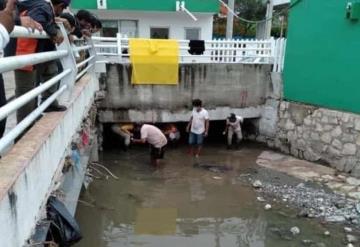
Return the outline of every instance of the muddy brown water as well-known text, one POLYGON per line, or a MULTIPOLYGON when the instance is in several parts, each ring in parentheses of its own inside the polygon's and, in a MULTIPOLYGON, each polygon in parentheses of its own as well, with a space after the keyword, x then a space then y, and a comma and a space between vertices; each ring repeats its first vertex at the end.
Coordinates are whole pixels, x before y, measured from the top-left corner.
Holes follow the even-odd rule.
POLYGON ((242 183, 239 178, 250 169, 256 169, 255 161, 257 156, 263 151, 261 147, 255 146, 246 147, 239 151, 227 151, 221 147, 207 146, 198 162, 202 164, 211 164, 231 167, 231 170, 221 173, 193 167, 196 160, 188 155, 185 148, 169 149, 166 154, 163 167, 159 169, 153 169, 148 164, 148 153, 146 148, 131 150, 126 153, 115 150, 103 152, 101 163, 105 164, 112 172, 118 176, 120 180, 97 180, 93 182, 87 191, 82 194, 76 217, 79 222, 84 238, 77 246, 82 247, 185 247, 189 246, 200 247, 281 247, 304 246, 303 240, 311 240, 318 245, 309 244, 305 246, 345 246, 343 239, 344 235, 339 227, 328 228, 313 220, 296 218, 296 211, 289 208, 284 205, 273 205, 273 209, 269 211, 264 211, 264 202, 257 202, 257 196, 252 187, 242 183), (289 229, 294 226, 301 228, 301 234, 292 238, 289 229), (327 229, 332 233, 329 237, 323 235, 327 229))

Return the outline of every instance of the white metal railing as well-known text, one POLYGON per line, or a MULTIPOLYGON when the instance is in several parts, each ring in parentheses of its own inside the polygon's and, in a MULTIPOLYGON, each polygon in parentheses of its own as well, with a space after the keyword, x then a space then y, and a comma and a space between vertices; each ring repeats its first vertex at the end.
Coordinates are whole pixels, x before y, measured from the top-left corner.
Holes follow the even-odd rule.
MULTIPOLYGON (((62 72, 23 95, 12 101, 0 108, 0 120, 3 120, 23 106, 38 97, 53 86, 59 83, 59 89, 48 98, 23 120, 19 123, 4 136, 0 140, 0 154, 35 121, 53 102, 63 96, 66 91, 69 96, 76 81, 86 73, 93 71, 96 59, 96 52, 91 40, 76 40, 77 46, 70 44, 64 27, 60 24, 59 26, 62 33, 65 38, 63 43, 57 47, 57 51, 44 52, 33 54, 0 58, 0 73, 12 71, 26 66, 39 64, 47 62, 60 60, 63 68, 62 72), (76 57, 79 58, 76 62, 76 57), (79 55, 80 52, 83 56, 79 55)), ((47 35, 38 31, 32 32, 22 27, 16 26, 10 36, 14 38, 25 38, 48 39, 47 35)))
MULTIPOLYGON (((188 53, 190 40, 179 40, 180 52, 180 63, 233 63, 256 64, 274 64, 273 72, 282 72, 284 61, 284 57, 286 45, 286 39, 276 39, 272 38, 267 40, 205 40, 205 51, 203 55, 192 55, 188 53)), ((94 45, 97 51, 97 55, 102 57, 106 60, 110 62, 125 63, 129 63, 129 39, 118 34, 117 37, 110 38, 108 37, 93 37, 94 45)))

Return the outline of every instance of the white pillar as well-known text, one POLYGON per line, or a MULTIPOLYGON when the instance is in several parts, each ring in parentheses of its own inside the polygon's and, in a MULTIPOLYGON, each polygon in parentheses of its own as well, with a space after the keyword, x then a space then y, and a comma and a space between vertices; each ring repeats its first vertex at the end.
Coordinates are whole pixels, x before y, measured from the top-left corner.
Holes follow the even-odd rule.
POLYGON ((267 39, 271 37, 272 22, 273 12, 273 10, 274 5, 273 2, 275 0, 268 0, 267 9, 266 18, 267 22, 266 20, 265 37, 267 39))
MULTIPOLYGON (((226 34, 226 38, 228 39, 232 39, 233 37, 233 27, 234 17, 233 13, 229 10, 228 9, 227 18, 226 34)), ((229 8, 235 12, 235 8, 234 10, 235 4, 235 0, 229 0, 228 3, 229 8)))

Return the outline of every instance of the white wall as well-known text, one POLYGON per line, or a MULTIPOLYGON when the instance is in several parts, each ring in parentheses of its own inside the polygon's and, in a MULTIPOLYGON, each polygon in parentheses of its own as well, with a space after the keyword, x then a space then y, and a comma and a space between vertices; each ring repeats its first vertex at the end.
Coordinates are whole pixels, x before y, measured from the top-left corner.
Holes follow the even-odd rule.
POLYGON ((185 28, 201 28, 201 39, 207 40, 211 40, 213 36, 213 14, 193 13, 199 19, 195 23, 186 13, 170 12, 134 12, 112 11, 108 10, 104 11, 98 10, 92 12, 96 13, 101 20, 138 20, 139 37, 144 38, 150 38, 150 27, 170 27, 170 39, 185 39, 185 28))

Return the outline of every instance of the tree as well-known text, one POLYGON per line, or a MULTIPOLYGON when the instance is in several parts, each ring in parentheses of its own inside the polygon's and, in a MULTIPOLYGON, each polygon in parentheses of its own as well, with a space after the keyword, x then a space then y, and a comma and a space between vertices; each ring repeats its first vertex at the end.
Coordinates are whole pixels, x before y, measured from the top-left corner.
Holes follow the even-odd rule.
MULTIPOLYGON (((265 19, 266 11, 266 4, 267 3, 262 0, 236 0, 235 3, 235 10, 238 14, 241 17, 245 19, 254 21, 263 20, 265 19)), ((255 29, 256 25, 252 23, 249 23, 238 20, 235 21, 240 22, 240 26, 242 27, 243 31, 243 35, 250 35, 250 30, 255 29)))
MULTIPOLYGON (((256 21, 265 19, 266 11, 266 1, 262 0, 235 0, 235 12, 241 17, 245 19, 256 21)), ((248 23, 241 21, 234 17, 234 36, 255 36, 256 32, 256 24, 248 23)), ((226 32, 226 18, 224 19, 215 15, 214 24, 214 32, 215 36, 219 36, 224 37, 226 32)), ((228 2, 227 0, 224 1, 228 2)))

